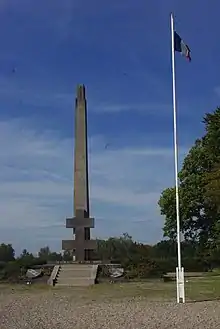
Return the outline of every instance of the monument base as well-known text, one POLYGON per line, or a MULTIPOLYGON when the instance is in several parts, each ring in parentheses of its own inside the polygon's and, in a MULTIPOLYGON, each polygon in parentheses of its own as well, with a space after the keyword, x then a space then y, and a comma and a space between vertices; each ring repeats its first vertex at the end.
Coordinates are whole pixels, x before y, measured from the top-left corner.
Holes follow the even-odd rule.
POLYGON ((90 258, 92 261, 92 255, 93 251, 97 248, 97 241, 95 240, 81 240, 78 238, 75 240, 62 240, 62 250, 73 250, 73 256, 75 256, 75 260, 79 262, 90 261, 90 258))
POLYGON ((88 286, 93 285, 95 284, 97 280, 98 264, 85 263, 73 262, 71 263, 67 262, 69 263, 60 264, 60 270, 57 278, 57 282, 55 286, 59 287, 66 286, 79 286, 77 287, 84 286, 88 286))

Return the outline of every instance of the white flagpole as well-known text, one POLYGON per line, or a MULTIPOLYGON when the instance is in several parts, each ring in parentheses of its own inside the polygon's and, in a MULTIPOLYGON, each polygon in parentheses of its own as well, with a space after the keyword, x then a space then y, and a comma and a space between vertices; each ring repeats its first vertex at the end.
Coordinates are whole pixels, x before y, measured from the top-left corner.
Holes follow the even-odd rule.
POLYGON ((177 247, 178 267, 176 268, 177 298, 177 302, 179 303, 181 298, 183 303, 185 302, 184 279, 184 270, 181 264, 181 251, 180 228, 180 217, 179 196, 179 192, 178 169, 178 152, 177 129, 177 121, 176 98, 176 90, 175 67, 175 58, 174 35, 174 20, 172 12, 171 15, 171 29, 172 51, 172 75, 173 97, 173 119, 174 141, 174 154, 175 174, 175 178, 176 200, 176 213, 177 235, 177 247))

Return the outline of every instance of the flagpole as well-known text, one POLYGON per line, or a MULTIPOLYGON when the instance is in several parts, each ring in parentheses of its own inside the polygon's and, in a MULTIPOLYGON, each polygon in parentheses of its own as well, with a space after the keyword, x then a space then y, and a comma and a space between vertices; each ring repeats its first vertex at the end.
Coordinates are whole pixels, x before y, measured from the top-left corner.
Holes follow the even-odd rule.
POLYGON ((178 151, 177 128, 177 120, 176 97, 176 87, 175 64, 175 56, 174 33, 174 20, 172 12, 171 15, 171 29, 172 51, 172 76, 173 98, 173 124, 174 146, 174 155, 175 175, 175 179, 176 201, 176 208, 177 242, 177 250, 178 266, 176 269, 177 292, 177 302, 179 303, 181 298, 183 303, 185 302, 184 281, 184 270, 181 263, 181 250, 180 227, 180 215, 179 196, 179 192, 178 169, 178 151))

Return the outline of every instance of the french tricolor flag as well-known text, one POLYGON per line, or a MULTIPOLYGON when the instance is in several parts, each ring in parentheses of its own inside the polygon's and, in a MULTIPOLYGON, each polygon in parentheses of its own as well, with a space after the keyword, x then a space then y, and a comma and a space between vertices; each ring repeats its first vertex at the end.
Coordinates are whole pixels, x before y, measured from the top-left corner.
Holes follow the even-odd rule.
POLYGON ((181 53, 182 55, 186 57, 188 61, 191 61, 190 48, 185 44, 180 36, 174 31, 174 50, 181 53))

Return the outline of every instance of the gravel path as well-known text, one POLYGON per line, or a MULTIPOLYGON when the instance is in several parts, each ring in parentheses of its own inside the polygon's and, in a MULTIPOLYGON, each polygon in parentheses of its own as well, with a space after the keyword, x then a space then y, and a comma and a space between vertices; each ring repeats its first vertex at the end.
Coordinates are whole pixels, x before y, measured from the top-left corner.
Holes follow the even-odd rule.
POLYGON ((181 328, 191 329, 202 328, 218 328, 220 321, 220 301, 189 303, 177 305, 175 302, 164 303, 160 302, 149 302, 149 300, 143 298, 139 298, 120 300, 113 300, 110 302, 81 300, 79 301, 69 294, 61 291, 55 293, 46 291, 34 294, 23 292, 20 294, 17 292, 6 294, 0 294, 0 329, 21 329, 25 328, 36 329, 47 329, 51 328, 62 329, 101 329, 110 328, 114 329, 123 328, 129 329, 156 328, 164 329, 181 328))

